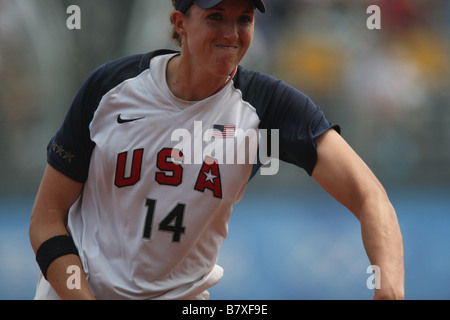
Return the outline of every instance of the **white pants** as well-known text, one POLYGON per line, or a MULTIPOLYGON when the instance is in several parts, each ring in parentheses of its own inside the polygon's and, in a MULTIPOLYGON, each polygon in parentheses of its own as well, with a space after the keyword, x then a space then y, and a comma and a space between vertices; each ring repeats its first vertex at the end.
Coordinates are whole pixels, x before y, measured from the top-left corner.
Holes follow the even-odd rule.
POLYGON ((38 281, 36 291, 35 298, 33 299, 38 300, 61 300, 61 299, 54 289, 52 287, 48 281, 44 278, 42 274, 41 274, 38 281))
MULTIPOLYGON (((34 300, 62 300, 59 296, 48 281, 44 278, 42 274, 41 274, 38 281, 35 295, 34 300)), ((206 290, 200 294, 188 300, 209 300, 210 295, 208 291, 206 290)))

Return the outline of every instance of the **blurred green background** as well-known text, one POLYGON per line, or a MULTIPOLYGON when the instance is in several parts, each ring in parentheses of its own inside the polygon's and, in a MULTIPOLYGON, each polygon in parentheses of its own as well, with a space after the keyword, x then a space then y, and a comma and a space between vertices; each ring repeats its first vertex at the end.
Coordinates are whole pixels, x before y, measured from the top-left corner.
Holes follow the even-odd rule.
MULTIPOLYGON (((450 241, 450 97, 449 75, 450 0, 266 0, 267 14, 257 14, 255 41, 241 65, 273 75, 293 85, 311 97, 325 112, 329 120, 341 125, 344 137, 369 165, 385 186, 398 213, 405 241, 405 259, 407 271, 407 297, 418 299, 450 299, 450 262, 448 246, 450 241), (374 3, 381 8, 381 30, 369 30, 365 23, 370 16, 365 9, 374 3)), ((45 165, 47 144, 60 125, 71 102, 82 82, 94 68, 111 59, 161 48, 176 48, 170 39, 170 1, 154 0, 44 0, 0 0, 0 165, 3 169, 0 174, 0 299, 32 299, 38 272, 27 236, 29 214, 45 165), (81 30, 69 30, 66 25, 68 5, 78 5, 81 10, 81 30)), ((225 278, 212 292, 213 298, 248 299, 367 299, 373 293, 365 287, 367 262, 361 242, 358 223, 348 212, 327 195, 301 170, 284 164, 277 175, 254 178, 242 203, 236 206, 230 226, 230 235, 225 244, 219 262, 225 266, 225 278)))

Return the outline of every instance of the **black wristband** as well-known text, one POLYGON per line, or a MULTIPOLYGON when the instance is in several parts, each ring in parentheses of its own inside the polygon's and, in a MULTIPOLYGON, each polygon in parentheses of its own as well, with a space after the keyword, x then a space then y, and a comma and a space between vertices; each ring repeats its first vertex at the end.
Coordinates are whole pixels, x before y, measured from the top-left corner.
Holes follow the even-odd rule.
POLYGON ((38 264, 45 279, 47 279, 47 270, 51 263, 56 259, 62 256, 66 255, 73 254, 78 256, 78 251, 75 245, 71 236, 65 235, 60 235, 49 239, 40 245, 36 253, 36 260, 38 264))

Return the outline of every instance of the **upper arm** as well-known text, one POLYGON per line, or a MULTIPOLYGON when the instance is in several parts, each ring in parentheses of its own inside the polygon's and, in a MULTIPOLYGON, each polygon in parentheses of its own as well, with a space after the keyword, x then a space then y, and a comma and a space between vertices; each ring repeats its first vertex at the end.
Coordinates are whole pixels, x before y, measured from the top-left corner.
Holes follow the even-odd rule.
POLYGON ((374 197, 385 197, 385 192, 383 187, 373 173, 363 161, 338 133, 333 130, 329 130, 324 134, 316 139, 317 145, 317 161, 312 176, 322 187, 338 201, 345 206, 359 218, 360 211, 365 201, 374 197))
POLYGON ((83 184, 75 181, 61 173, 49 165, 47 165, 43 177, 32 211, 30 225, 30 238, 33 249, 36 251, 40 244, 53 236, 68 233, 66 228, 69 209, 78 198, 83 188, 83 184))
MULTIPOLYGON (((239 68, 235 85, 242 93, 242 98, 256 109, 257 114, 260 120, 259 129, 270 130, 278 130, 279 137, 277 145, 278 149, 273 156, 283 161, 303 168, 310 176, 316 161, 316 147, 315 138, 332 128, 340 133, 340 127, 329 122, 320 108, 304 93, 282 81, 267 75, 256 72, 249 71, 239 68)), ((255 166, 252 176, 254 175, 259 166, 255 166)), ((266 143, 270 145, 268 141, 262 141, 266 143)))

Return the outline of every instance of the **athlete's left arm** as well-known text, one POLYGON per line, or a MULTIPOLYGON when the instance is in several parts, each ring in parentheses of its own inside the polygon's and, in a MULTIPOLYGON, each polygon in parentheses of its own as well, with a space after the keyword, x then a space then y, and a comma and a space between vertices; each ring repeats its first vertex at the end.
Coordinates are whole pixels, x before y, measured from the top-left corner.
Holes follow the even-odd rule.
POLYGON ((371 264, 379 267, 381 272, 381 289, 375 289, 374 299, 404 299, 404 274, 403 241, 395 210, 392 205, 382 185, 364 162, 335 130, 329 130, 317 139, 317 162, 313 171, 312 176, 325 190, 346 207, 358 218, 361 224, 362 237, 365 249, 371 264))

